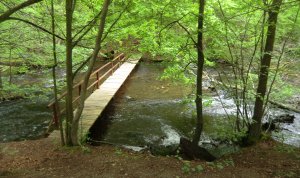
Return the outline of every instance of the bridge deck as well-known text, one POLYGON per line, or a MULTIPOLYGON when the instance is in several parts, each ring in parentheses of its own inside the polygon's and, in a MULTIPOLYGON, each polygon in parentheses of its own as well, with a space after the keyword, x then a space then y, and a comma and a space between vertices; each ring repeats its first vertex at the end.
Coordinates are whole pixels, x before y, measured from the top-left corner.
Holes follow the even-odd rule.
POLYGON ((123 64, 115 71, 113 75, 108 78, 99 88, 100 89, 95 90, 85 102, 85 106, 82 115, 82 120, 80 124, 80 129, 79 133, 83 135, 80 136, 82 136, 86 135, 91 127, 97 119, 114 96, 125 81, 135 67, 139 60, 130 60, 132 61, 127 61, 123 64))
MULTIPOLYGON (((85 106, 82 114, 80 123, 79 124, 79 138, 84 138, 89 131, 91 127, 102 113, 111 100, 125 81, 130 74, 136 66, 140 59, 140 57, 137 59, 130 59, 130 58, 123 63, 110 77, 105 80, 103 84, 88 97, 85 102, 85 106)), ((49 136, 55 138, 59 138, 59 131, 55 131, 49 136)))

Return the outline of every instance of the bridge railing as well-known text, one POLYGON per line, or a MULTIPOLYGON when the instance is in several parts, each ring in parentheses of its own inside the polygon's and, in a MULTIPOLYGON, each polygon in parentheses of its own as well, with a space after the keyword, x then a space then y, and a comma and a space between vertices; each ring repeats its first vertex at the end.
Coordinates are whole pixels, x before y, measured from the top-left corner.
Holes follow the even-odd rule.
MULTIPOLYGON (((102 81, 104 81, 108 76, 113 74, 113 73, 122 63, 125 59, 125 55, 122 53, 118 55, 114 58, 114 59, 104 65, 93 71, 91 75, 90 76, 90 80, 87 89, 89 92, 93 92, 96 89, 98 89, 102 81)), ((58 97, 56 102, 54 98, 48 105, 48 108, 51 108, 53 112, 53 121, 56 126, 58 126, 59 118, 60 120, 61 115, 65 113, 66 109, 63 106, 61 110, 60 107, 60 102, 65 98, 68 92, 64 92, 58 97)), ((73 86, 73 97, 72 101, 73 107, 80 98, 82 88, 84 80, 80 80, 79 82, 74 85, 73 86)))

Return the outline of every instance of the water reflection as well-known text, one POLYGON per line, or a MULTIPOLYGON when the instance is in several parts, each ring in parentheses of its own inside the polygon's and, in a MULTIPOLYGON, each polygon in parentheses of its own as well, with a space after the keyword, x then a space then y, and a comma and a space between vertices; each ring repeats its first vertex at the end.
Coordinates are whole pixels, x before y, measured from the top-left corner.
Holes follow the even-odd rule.
MULTIPOLYGON (((141 63, 136 71, 123 87, 110 107, 115 109, 101 119, 107 124, 105 129, 100 132, 101 126, 96 125, 92 134, 92 139, 105 141, 110 143, 137 146, 142 146, 154 144, 167 145, 179 143, 180 136, 190 137, 192 136, 195 123, 195 105, 184 102, 184 97, 192 92, 190 87, 172 83, 171 81, 160 81, 158 79, 164 67, 159 64, 149 64, 141 63)), ((232 120, 228 119, 226 113, 234 116, 235 106, 232 100, 228 98, 221 97, 223 104, 220 103, 218 97, 213 98, 212 106, 204 109, 204 118, 205 122, 204 131, 204 139, 211 138, 215 138, 218 136, 217 132, 223 134, 228 134, 228 130, 233 130, 234 126, 232 120), (227 105, 225 113, 223 105, 227 105)), ((284 142, 298 146, 300 136, 299 132, 300 128, 298 115, 294 126, 282 125, 282 128, 291 127, 280 132, 285 139, 284 142), (285 134, 286 131, 292 133, 292 136, 285 134)))

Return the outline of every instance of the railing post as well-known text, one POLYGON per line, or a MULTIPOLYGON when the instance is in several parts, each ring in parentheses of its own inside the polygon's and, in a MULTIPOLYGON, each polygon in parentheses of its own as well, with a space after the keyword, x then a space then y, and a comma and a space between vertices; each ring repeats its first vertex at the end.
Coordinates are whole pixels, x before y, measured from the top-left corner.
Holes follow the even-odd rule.
POLYGON ((95 88, 99 89, 99 72, 96 73, 97 87, 95 88))
POLYGON ((78 92, 79 92, 78 94, 80 97, 81 93, 81 83, 78 87, 78 92))
MULTIPOLYGON (((124 61, 125 57, 124 53, 122 53, 119 55, 109 63, 107 63, 103 66, 98 69, 97 70, 96 74, 97 82, 97 89, 99 89, 100 79, 102 80, 110 74, 110 72, 112 76, 114 72, 118 67, 120 67, 124 61), (106 70, 110 65, 111 67, 111 71, 110 69, 106 70), (104 70, 104 74, 101 75, 100 70, 101 72, 104 70)), ((59 105, 59 101, 64 97, 65 97, 67 92, 64 92, 63 94, 58 97, 56 101, 52 101, 48 106, 50 108, 52 108, 53 112, 53 118, 52 118, 55 125, 59 127, 60 121, 60 116, 65 112, 65 108, 60 109, 59 105)), ((73 86, 73 90, 76 94, 77 90, 76 88, 78 84, 78 94, 79 98, 81 96, 82 86, 82 81, 80 81, 74 88, 73 86)), ((90 86, 87 88, 94 87, 95 83, 95 82, 90 86)), ((73 100, 72 98, 72 102, 73 104, 73 100)), ((76 101, 78 99, 77 97, 76 101)))

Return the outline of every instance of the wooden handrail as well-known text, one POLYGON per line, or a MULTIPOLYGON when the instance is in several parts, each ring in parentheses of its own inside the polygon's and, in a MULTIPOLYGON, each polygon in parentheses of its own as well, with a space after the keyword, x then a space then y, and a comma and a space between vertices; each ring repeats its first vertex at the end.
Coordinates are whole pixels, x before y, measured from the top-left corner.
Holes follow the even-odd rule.
MULTIPOLYGON (((120 54, 111 61, 102 66, 98 69, 93 72, 90 76, 90 77, 94 75, 104 69, 110 65, 115 61, 118 59, 119 59, 119 62, 123 62, 122 61, 125 57, 123 53, 120 54)), ((72 89, 74 89, 78 87, 82 84, 84 80, 82 80, 77 83, 78 84, 73 85, 72 89)), ((60 95, 57 99, 58 102, 60 100, 67 95, 67 92, 64 92, 64 93, 60 95)), ((55 101, 53 98, 50 103, 49 103, 47 107, 50 107, 48 108, 52 107, 52 106, 55 102, 55 101)))
MULTIPOLYGON (((114 69, 120 66, 119 64, 124 61, 125 57, 126 56, 122 53, 121 53, 112 60, 94 71, 92 73, 90 76, 91 79, 94 76, 96 76, 96 80, 90 84, 87 88, 87 90, 91 90, 89 89, 97 87, 98 89, 100 81, 104 79, 109 75, 107 74, 112 74, 114 71, 114 69), (108 67, 110 67, 105 73, 100 76, 99 72, 106 71, 104 70, 108 67)), ((53 98, 51 101, 48 105, 47 107, 50 108, 52 108, 53 112, 53 122, 54 120, 55 124, 58 124, 59 116, 57 115, 61 115, 66 110, 64 109, 59 110, 61 111, 56 111, 57 107, 56 109, 55 105, 60 103, 58 102, 67 95, 67 92, 63 92, 57 99, 57 101, 56 102, 53 98)), ((77 84, 73 85, 72 89, 74 90, 74 89, 78 88, 78 92, 79 96, 75 97, 77 98, 72 99, 72 104, 73 104, 80 98, 81 88, 84 81, 85 80, 80 80, 77 84)))

